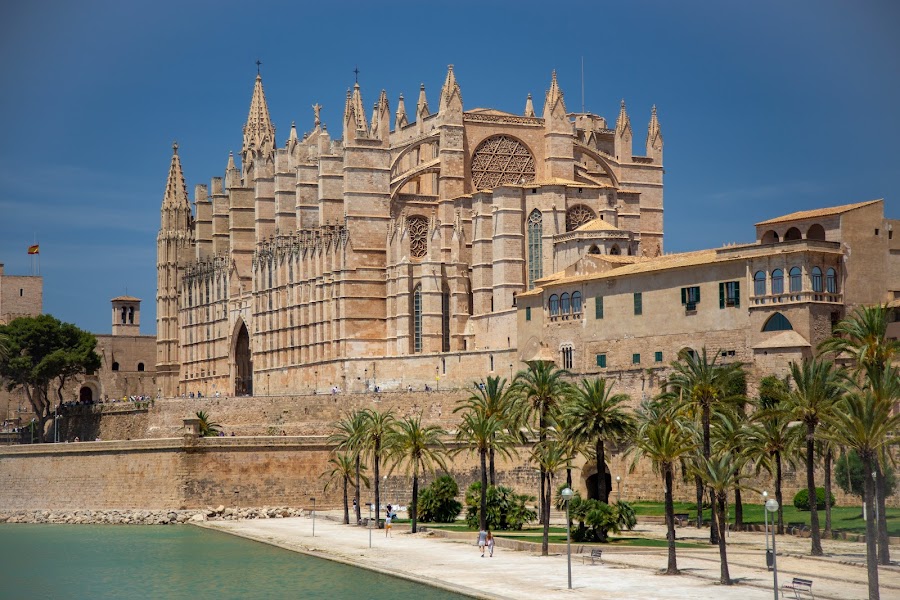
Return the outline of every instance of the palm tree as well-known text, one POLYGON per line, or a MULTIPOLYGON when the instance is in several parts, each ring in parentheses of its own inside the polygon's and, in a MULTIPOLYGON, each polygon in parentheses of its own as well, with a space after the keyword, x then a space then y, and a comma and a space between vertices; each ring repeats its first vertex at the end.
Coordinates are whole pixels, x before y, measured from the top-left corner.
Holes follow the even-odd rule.
MULTIPOLYGON (((718 352, 710 360, 704 346, 699 354, 692 351, 683 351, 679 353, 678 360, 672 363, 673 372, 668 378, 668 389, 664 397, 675 400, 698 413, 700 417, 703 447, 702 452, 703 459, 709 460, 711 453, 710 422, 712 407, 716 404, 733 400, 731 393, 736 386, 737 380, 743 378, 742 364, 737 362, 720 365, 716 364, 718 352)), ((700 477, 696 475, 698 514, 698 527, 702 526, 702 498, 703 486, 700 477)), ((710 493, 713 517, 710 529, 710 543, 717 543, 717 535, 715 521, 715 500, 710 493)))
POLYGON ((405 463, 407 474, 412 473, 413 485, 410 509, 411 529, 412 533, 417 533, 417 510, 419 479, 420 472, 428 471, 435 473, 437 466, 447 472, 447 467, 444 460, 447 450, 441 437, 447 434, 446 430, 437 425, 422 426, 421 415, 411 417, 406 417, 398 422, 393 442, 392 455, 396 464, 405 463))
POLYGON ((819 346, 819 350, 832 352, 836 354, 847 353, 855 359, 857 373, 872 374, 883 373, 886 366, 891 364, 892 360, 900 354, 900 340, 887 338, 887 330, 890 309, 885 305, 876 306, 861 306, 856 308, 851 315, 840 321, 833 329, 834 336, 823 341, 819 346))
MULTIPOLYGON (((325 491, 334 484, 341 483, 343 487, 343 492, 344 524, 349 524, 349 517, 348 494, 349 486, 354 485, 353 480, 355 475, 361 478, 366 485, 370 485, 368 479, 363 475, 356 471, 355 459, 352 455, 345 453, 339 453, 329 459, 328 464, 334 466, 328 475, 329 478, 325 486, 325 491)), ((360 469, 366 469, 363 465, 360 469)))
POLYGON ((483 530, 486 526, 487 499, 488 486, 487 459, 489 452, 492 448, 506 457, 511 457, 514 451, 513 443, 515 439, 497 415, 488 416, 484 411, 478 408, 469 408, 462 414, 462 418, 457 430, 456 439, 463 443, 454 451, 458 453, 464 451, 475 452, 479 455, 481 476, 481 492, 479 514, 479 527, 483 530))
POLYGON ((366 425, 366 420, 363 412, 358 410, 349 413, 342 419, 331 424, 331 428, 336 431, 328 437, 328 442, 337 446, 337 448, 348 453, 354 461, 355 479, 354 491, 355 495, 355 516, 357 525, 361 522, 361 506, 360 489, 361 471, 365 468, 361 463, 361 457, 366 425))
POLYGON ((727 491, 731 488, 739 485, 735 463, 742 465, 743 459, 734 455, 729 451, 706 460, 700 473, 701 477, 713 492, 716 500, 716 508, 717 526, 720 533, 718 541, 720 557, 720 584, 725 585, 732 585, 730 577, 727 560, 726 537, 725 532, 727 491))
MULTIPOLYGON (((557 368, 551 361, 528 361, 528 369, 517 373, 512 383, 512 392, 518 403, 517 413, 523 422, 533 423, 534 415, 537 414, 539 442, 546 441, 549 424, 564 402, 571 394, 571 386, 563 379, 569 372, 557 368)), ((541 520, 545 512, 544 502, 547 483, 547 475, 541 466, 540 497, 541 520)))
POLYGON ((810 509, 811 549, 811 556, 823 556, 821 543, 814 476, 816 429, 821 421, 828 416, 841 393, 839 374, 833 367, 833 362, 817 359, 805 360, 799 365, 793 361, 790 366, 794 387, 785 399, 784 408, 793 419, 800 421, 805 428, 806 456, 806 475, 810 509))
POLYGON ((396 430, 396 421, 391 410, 380 412, 368 409, 362 411, 364 428, 362 437, 361 448, 364 455, 372 458, 373 465, 375 515, 377 528, 381 528, 380 497, 380 466, 381 460, 392 453, 396 430))
POLYGON ((547 556, 549 547, 549 515, 552 502, 553 477, 556 472, 570 464, 572 458, 567 452, 566 446, 551 437, 535 445, 532 450, 532 458, 540 467, 542 472, 547 475, 546 495, 542 500, 541 507, 543 511, 542 520, 543 525, 542 546, 542 556, 547 556))
POLYGON ((775 498, 779 506, 777 514, 777 534, 783 535, 784 531, 782 482, 783 484, 783 462, 786 460, 793 465, 793 456, 796 445, 796 436, 791 434, 790 419, 786 412, 778 408, 758 410, 752 417, 745 445, 748 458, 754 463, 757 476, 763 469, 775 478, 775 498))
POLYGON ((632 451, 635 455, 630 471, 634 471, 641 457, 649 459, 655 471, 662 476, 665 490, 665 516, 667 529, 668 551, 668 558, 666 574, 673 575, 678 574, 676 558, 673 491, 673 485, 675 466, 680 463, 695 450, 694 435, 687 423, 679 420, 661 417, 658 405, 648 404, 643 407, 639 414, 639 426, 632 451))
POLYGON ((612 394, 613 385, 603 378, 592 379, 584 379, 573 395, 573 400, 566 408, 565 413, 572 429, 567 432, 577 440, 587 443, 593 442, 597 464, 597 492, 599 500, 608 503, 610 491, 606 483, 605 440, 613 441, 627 438, 634 430, 634 420, 632 415, 624 410, 622 404, 631 400, 627 394, 612 394))
POLYGON ((199 433, 200 437, 214 437, 219 435, 221 426, 220 424, 211 421, 209 415, 203 411, 199 411, 195 413, 196 417, 199 421, 199 433))
POLYGON ((725 409, 714 412, 715 428, 711 430, 713 435, 712 446, 714 452, 719 455, 729 452, 741 460, 735 460, 733 464, 734 470, 734 496, 735 518, 734 525, 737 530, 743 529, 743 512, 741 479, 746 461, 747 452, 746 443, 748 432, 748 418, 742 407, 734 407, 733 411, 725 409))
MULTIPOLYGON (((506 387, 507 379, 496 376, 490 376, 476 384, 477 391, 465 400, 459 403, 454 412, 469 409, 478 409, 488 416, 496 415, 501 423, 508 423, 512 426, 513 415, 511 414, 512 406, 510 394, 510 389, 506 387)), ((490 485, 495 485, 495 449, 492 444, 488 450, 489 472, 490 485)))
MULTIPOLYGON (((828 418, 831 426, 828 431, 828 437, 837 443, 855 449, 863 463, 863 473, 870 473, 880 452, 890 441, 889 435, 900 427, 900 414, 893 414, 891 402, 887 402, 882 395, 874 393, 870 388, 856 393, 848 393, 839 402, 836 410, 831 413, 828 418)), ((876 600, 880 598, 879 591, 877 549, 875 515, 875 484, 870 477, 865 477, 866 531, 866 548, 868 579, 869 600, 876 600)), ((887 377, 894 382, 885 384, 897 388, 900 375, 896 369, 887 366, 885 370, 887 377)))

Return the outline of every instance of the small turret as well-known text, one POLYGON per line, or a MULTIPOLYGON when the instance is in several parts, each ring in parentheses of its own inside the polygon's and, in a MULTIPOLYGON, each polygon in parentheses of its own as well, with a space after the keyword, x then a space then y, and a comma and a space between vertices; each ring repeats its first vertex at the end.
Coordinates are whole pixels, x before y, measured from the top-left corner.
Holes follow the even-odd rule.
POLYGON ((369 132, 359 84, 355 83, 352 93, 349 89, 345 106, 344 119, 344 139, 345 143, 350 140, 369 137, 369 132))
POLYGON ((530 92, 527 97, 526 102, 524 114, 525 117, 535 117, 535 113, 533 105, 532 96, 530 92))
POLYGON ((242 164, 245 180, 248 175, 253 164, 260 160, 265 161, 274 160, 275 146, 275 129, 271 121, 263 88, 261 76, 258 74, 256 78, 247 121, 243 129, 242 164))
POLYGON ((416 111, 416 123, 420 132, 424 131, 424 119, 428 117, 430 114, 426 97, 424 82, 420 86, 420 91, 416 111))
POLYGON ((227 189, 238 188, 242 186, 241 175, 235 164, 233 152, 229 152, 229 156, 226 167, 225 185, 227 189))
POLYGON ((551 118, 562 119, 566 119, 566 110, 562 92, 558 84, 556 71, 552 71, 551 86, 546 95, 545 103, 543 111, 543 119, 551 118))
POLYGON ((663 139, 660 126, 657 115, 657 109, 654 104, 651 110, 651 118, 648 127, 648 132, 646 144, 646 155, 654 160, 655 163, 662 164, 663 143, 663 139))
POLYGON ((632 162, 632 143, 633 135, 629 117, 628 116, 624 99, 621 102, 619 115, 616 121, 615 143, 614 141, 616 157, 621 162, 632 162))
POLYGON ((448 112, 461 113, 463 104, 462 103, 461 91, 454 74, 453 69, 453 65, 448 65, 448 70, 442 90, 439 105, 439 113, 444 114, 448 112))
POLYGON ((408 125, 408 121, 403 94, 400 94, 396 113, 395 128, 398 131, 408 125))

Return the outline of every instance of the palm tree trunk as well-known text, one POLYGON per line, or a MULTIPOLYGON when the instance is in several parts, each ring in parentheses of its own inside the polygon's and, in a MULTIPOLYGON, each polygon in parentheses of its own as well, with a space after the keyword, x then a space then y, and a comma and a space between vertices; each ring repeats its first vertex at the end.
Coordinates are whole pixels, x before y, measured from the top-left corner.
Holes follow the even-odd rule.
POLYGON ((348 480, 345 476, 343 479, 343 500, 344 516, 343 520, 344 524, 349 524, 349 507, 348 503, 349 497, 349 484, 348 480))
POLYGON ((832 468, 833 452, 830 446, 825 450, 824 461, 824 483, 826 503, 825 508, 825 521, 824 536, 828 538, 832 537, 832 509, 830 500, 832 487, 832 468))
POLYGON ((727 558, 725 527, 725 509, 726 491, 716 494, 716 514, 719 534, 718 538, 718 542, 720 558, 720 583, 723 585, 732 585, 729 572, 727 558))
MULTIPOLYGON (((711 455, 710 414, 710 407, 708 402, 704 402, 702 406, 703 451, 703 458, 708 461, 711 455)), ((717 544, 719 538, 716 511, 715 493, 710 489, 710 506, 711 510, 710 531, 710 535, 709 540, 710 544, 717 544)))
POLYGON ((699 476, 695 476, 697 507, 697 522, 696 527, 700 529, 703 525, 703 494, 704 488, 702 480, 699 476))
MULTIPOLYGON (((880 600, 878 567, 877 562, 877 533, 875 521, 875 482, 869 477, 864 477, 865 485, 866 525, 866 559, 868 578, 868 593, 869 600, 880 600)), ((864 468, 864 473, 871 473, 875 458, 871 452, 861 452, 864 468)))
POLYGON ((779 451, 775 451, 776 475, 776 488, 775 490, 776 500, 779 506, 777 513, 777 534, 784 535, 784 527, 783 510, 782 479, 783 481, 781 454, 779 451))
POLYGON ((481 449, 479 452, 480 456, 481 476, 481 491, 479 515, 479 526, 480 530, 486 530, 486 516, 487 494, 487 478, 486 449, 481 449))
POLYGON ((889 541, 886 518, 885 491, 883 472, 880 462, 877 457, 873 461, 873 468, 876 475, 875 488, 875 496, 877 521, 876 523, 878 547, 878 563, 884 565, 891 565, 889 545, 889 541))
POLYGON ((495 450, 492 445, 489 451, 489 477, 491 486, 496 486, 495 469, 495 450))
POLYGON ((735 520, 734 526, 736 531, 739 531, 743 529, 743 512, 741 490, 738 486, 740 485, 740 477, 735 477, 736 486, 734 490, 735 520))
POLYGON ((598 500, 608 504, 610 491, 607 489, 606 482, 605 450, 602 438, 598 437, 595 447, 595 451, 597 459, 597 484, 598 500))
POLYGON ((361 500, 360 493, 360 483, 361 459, 359 454, 357 453, 355 460, 355 478, 356 476, 355 495, 356 502, 355 511, 356 523, 359 524, 361 520, 361 508, 360 504, 361 500))
POLYGON ((552 484, 548 477, 546 488, 546 496, 543 502, 544 509, 543 520, 542 552, 542 556, 548 556, 549 552, 549 516, 552 499, 551 495, 552 489, 552 484))
POLYGON ((566 477, 567 487, 571 489, 572 487, 572 471, 571 467, 567 467, 566 470, 566 477))
MULTIPOLYGON (((539 519, 539 523, 543 524, 544 520, 544 512, 545 490, 547 475, 545 468, 541 465, 540 472, 539 519)), ((545 421, 545 415, 543 407, 541 410, 539 421, 539 440, 542 444, 546 438, 545 421)))
POLYGON ((409 510, 409 514, 411 519, 411 533, 417 533, 417 511, 418 489, 419 486, 418 469, 415 469, 413 475, 412 504, 409 510))
POLYGON ((667 530, 668 550, 667 549, 668 558, 666 575, 674 575, 678 574, 676 559, 674 516, 674 508, 672 488, 673 486, 673 478, 671 465, 664 465, 663 469, 664 475, 665 501, 665 514, 667 530))
POLYGON ((376 528, 381 529, 380 498, 380 443, 376 442, 375 448, 373 454, 374 490, 374 500, 375 504, 374 508, 376 524, 376 528))
POLYGON ((821 544, 817 505, 817 499, 814 479, 815 441, 814 437, 815 431, 815 423, 807 423, 806 449, 807 455, 807 483, 810 511, 811 547, 811 556, 822 556, 823 552, 821 544))

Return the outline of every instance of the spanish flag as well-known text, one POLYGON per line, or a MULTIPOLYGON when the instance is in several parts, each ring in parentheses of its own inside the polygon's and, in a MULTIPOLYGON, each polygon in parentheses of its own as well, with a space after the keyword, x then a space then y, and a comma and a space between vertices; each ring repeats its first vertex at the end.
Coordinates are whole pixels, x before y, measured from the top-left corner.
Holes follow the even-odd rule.
POLYGON ((39 254, 39 244, 34 244, 36 245, 29 246, 27 253, 31 255, 39 254))

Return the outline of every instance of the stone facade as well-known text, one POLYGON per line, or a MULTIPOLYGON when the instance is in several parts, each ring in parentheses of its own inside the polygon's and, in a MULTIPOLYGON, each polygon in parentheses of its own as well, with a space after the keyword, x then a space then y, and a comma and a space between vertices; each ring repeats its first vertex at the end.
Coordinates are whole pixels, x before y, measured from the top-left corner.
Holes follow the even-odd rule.
POLYGON ((0 262, 0 324, 6 324, 18 317, 29 316, 36 316, 42 314, 43 292, 43 278, 39 276, 19 276, 4 274, 4 265, 0 262))
POLYGON ((885 219, 881 200, 790 214, 756 224, 757 242, 652 258, 592 255, 581 258, 574 266, 538 281, 536 288, 518 296, 519 361, 545 355, 578 375, 614 377, 623 381, 617 391, 629 393, 635 401, 655 395, 663 384, 670 364, 682 350, 717 352, 720 362, 740 361, 745 364, 751 388, 765 375, 788 375, 790 362, 812 355, 817 345, 831 335, 831 327, 860 304, 893 303, 900 293, 900 240, 894 240, 892 230, 900 222, 885 219))
POLYGON ((400 96, 391 130, 391 111, 384 91, 367 119, 359 84, 346 94, 341 140, 333 140, 316 112, 312 130, 301 136, 293 124, 283 147, 277 147, 260 76, 255 82, 238 165, 231 155, 224 175, 196 188, 192 210, 176 145, 162 206, 158 240, 157 347, 158 386, 167 397, 195 390, 206 394, 278 394, 348 387, 359 381, 374 388, 470 383, 474 377, 520 368, 516 359, 516 297, 534 286, 534 280, 567 267, 588 253, 655 256, 662 252, 662 137, 655 107, 649 121, 645 157, 633 154, 631 122, 623 103, 613 129, 602 116, 568 113, 554 72, 541 116, 536 116, 530 95, 522 116, 489 109, 463 110, 461 89, 451 66, 433 113, 422 87, 412 116, 400 96))

